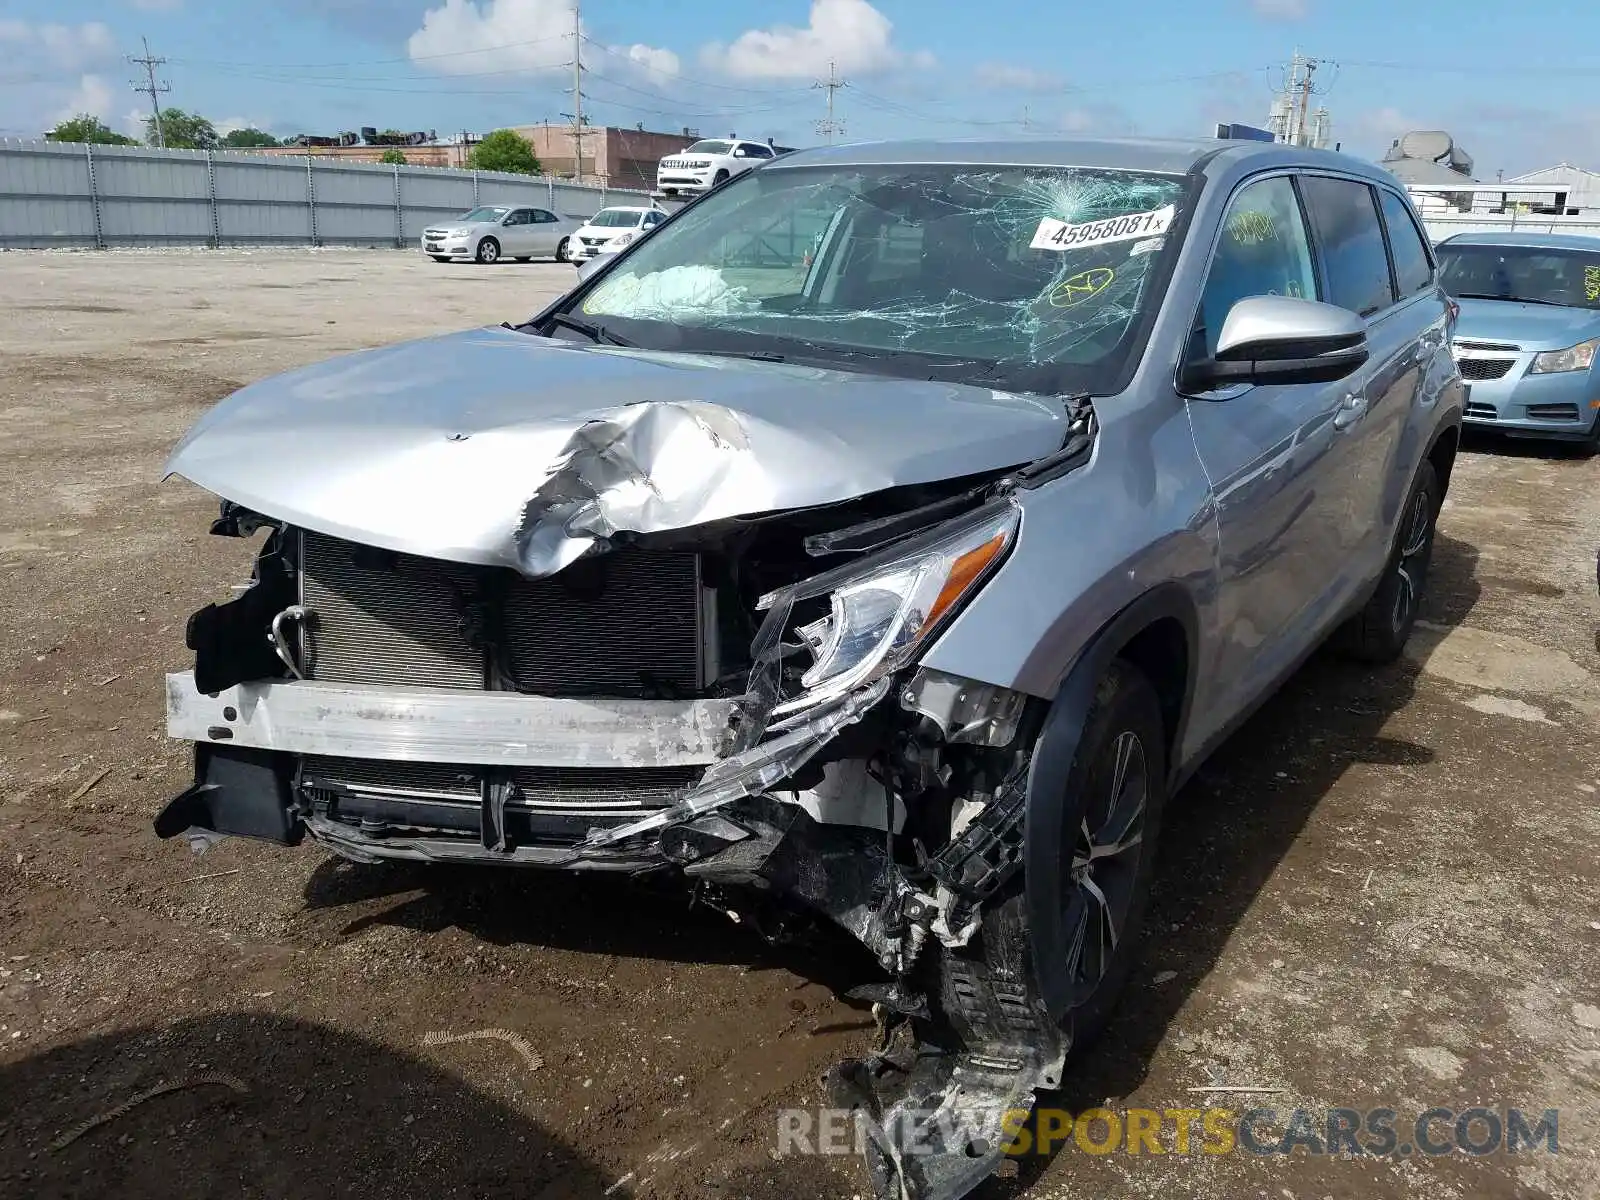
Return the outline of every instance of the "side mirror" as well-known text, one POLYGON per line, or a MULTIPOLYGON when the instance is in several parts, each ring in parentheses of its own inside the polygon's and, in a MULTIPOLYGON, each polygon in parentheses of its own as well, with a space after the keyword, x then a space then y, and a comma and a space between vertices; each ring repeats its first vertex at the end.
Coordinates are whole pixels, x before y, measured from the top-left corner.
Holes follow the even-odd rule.
POLYGON ((1217 344, 1216 357, 1187 363, 1180 372, 1180 386, 1188 393, 1241 383, 1266 384, 1326 383, 1347 377, 1367 361, 1369 353, 1363 320, 1347 309, 1312 300, 1282 296, 1257 296, 1239 300, 1228 312, 1217 344))

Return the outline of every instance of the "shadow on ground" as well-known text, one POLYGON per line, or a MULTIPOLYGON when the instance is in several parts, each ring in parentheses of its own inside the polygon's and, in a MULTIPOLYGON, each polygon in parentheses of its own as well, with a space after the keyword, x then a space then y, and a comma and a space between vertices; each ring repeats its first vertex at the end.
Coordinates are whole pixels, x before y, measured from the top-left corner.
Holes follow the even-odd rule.
POLYGON ((608 1186, 591 1163, 528 1118, 429 1062, 335 1030, 278 1016, 230 1013, 181 1020, 169 1026, 89 1039, 0 1067, 0 1194, 44 1200, 115 1197, 183 1200, 190 1197, 355 1198, 515 1197, 519 1200, 593 1200, 608 1186), (160 1084, 199 1079, 221 1073, 249 1089, 243 1095, 216 1081, 151 1098, 85 1132, 59 1151, 51 1148, 68 1134, 160 1084))

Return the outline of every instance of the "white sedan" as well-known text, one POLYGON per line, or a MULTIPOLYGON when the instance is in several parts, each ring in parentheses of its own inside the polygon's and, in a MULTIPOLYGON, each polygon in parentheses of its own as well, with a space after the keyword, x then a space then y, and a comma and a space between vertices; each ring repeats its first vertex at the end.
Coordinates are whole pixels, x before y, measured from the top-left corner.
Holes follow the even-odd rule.
POLYGON ((580 263, 589 259, 618 251, 643 237, 665 219, 667 214, 658 208, 618 206, 604 209, 587 220, 576 232, 571 258, 580 263))

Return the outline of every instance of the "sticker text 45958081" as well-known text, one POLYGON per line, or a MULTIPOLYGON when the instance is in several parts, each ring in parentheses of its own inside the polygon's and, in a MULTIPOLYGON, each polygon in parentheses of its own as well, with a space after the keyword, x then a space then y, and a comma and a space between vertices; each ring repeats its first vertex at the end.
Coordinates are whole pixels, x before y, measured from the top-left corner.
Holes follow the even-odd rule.
POLYGON ((1176 210, 1173 204, 1156 210, 1123 215, 1090 222, 1074 224, 1050 218, 1042 220, 1030 244, 1032 249, 1065 250, 1081 246, 1098 245, 1143 238, 1164 234, 1175 220, 1176 210))

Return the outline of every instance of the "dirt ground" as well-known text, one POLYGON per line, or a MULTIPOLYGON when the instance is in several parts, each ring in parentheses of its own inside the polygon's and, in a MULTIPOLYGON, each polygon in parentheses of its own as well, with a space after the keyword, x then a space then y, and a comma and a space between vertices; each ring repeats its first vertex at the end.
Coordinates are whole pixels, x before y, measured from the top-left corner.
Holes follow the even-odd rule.
MULTIPOLYGON (((808 1200, 864 1193, 853 1159, 775 1158, 777 1109, 817 1104, 820 1071, 870 1042, 870 1016, 831 997, 829 984, 851 980, 848 946, 773 951, 721 916, 616 880, 355 867, 321 853, 229 841, 202 857, 153 837, 150 818, 188 782, 186 749, 165 741, 160 674, 186 666, 185 617, 247 576, 250 546, 206 534, 216 503, 183 480, 160 481, 164 454, 205 407, 244 382, 354 348, 529 315, 574 278, 559 266, 442 266, 398 252, 0 253, 0 1195, 55 1197, 739 1197, 808 1200), (426 1044, 428 1034, 510 1030, 543 1060, 536 1071, 505 1038, 426 1044), (143 1101, 54 1150, 53 1144, 161 1083, 197 1085, 143 1101)), ((1189 1108, 1208 1084, 1273 1088, 1272 1107, 1560 1109, 1559 1152, 1384 1158, 1086 1154, 1074 1148, 985 1186, 989 1199, 1150 1196, 1467 1198, 1600 1196, 1600 748, 1595 550, 1600 541, 1600 459, 1489 444, 1463 454, 1443 517, 1425 623, 1405 664, 1378 672, 1319 657, 1172 802, 1145 956, 1109 1034, 1072 1069, 1056 1105, 1189 1108)), ((1218 1092, 1235 1109, 1263 1097, 1218 1092)))

